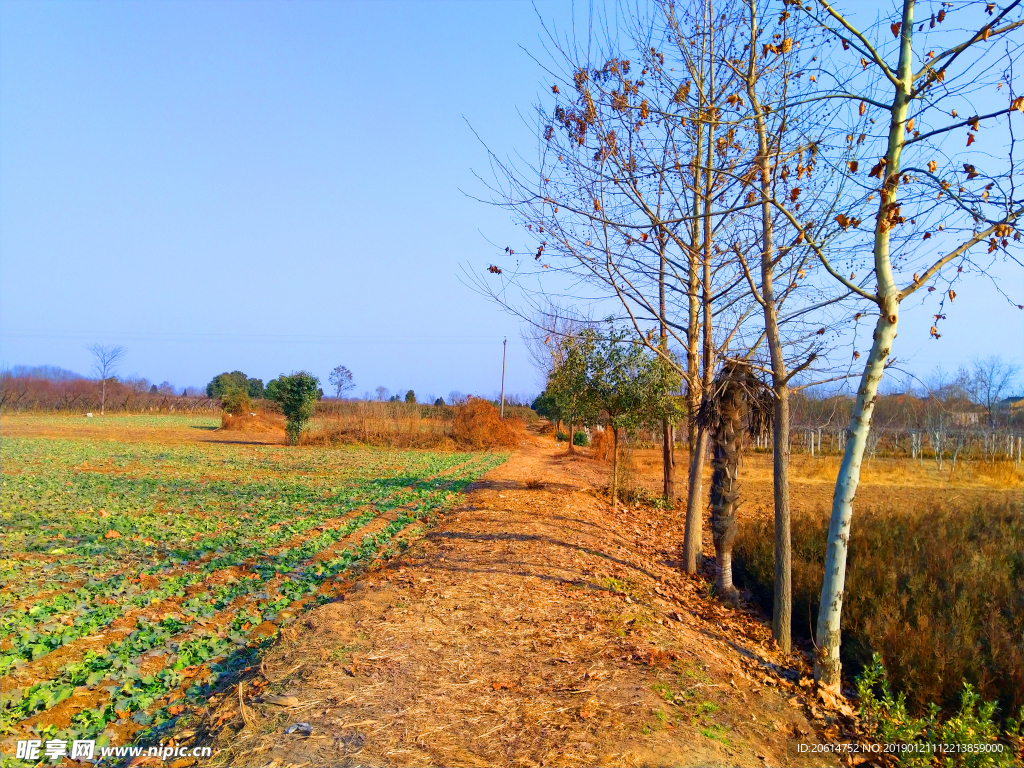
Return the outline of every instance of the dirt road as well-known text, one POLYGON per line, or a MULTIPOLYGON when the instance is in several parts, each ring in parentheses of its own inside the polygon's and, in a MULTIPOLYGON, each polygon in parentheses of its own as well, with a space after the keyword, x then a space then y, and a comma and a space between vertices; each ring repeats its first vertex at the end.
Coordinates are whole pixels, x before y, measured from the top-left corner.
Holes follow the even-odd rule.
POLYGON ((795 745, 824 739, 827 719, 808 720, 803 688, 770 646, 767 628, 747 615, 719 606, 705 594, 705 581, 682 578, 673 560, 683 536, 679 512, 621 510, 615 517, 595 492, 605 471, 588 460, 569 458, 549 441, 531 436, 531 443, 471 488, 464 505, 453 510, 405 554, 357 584, 341 600, 310 611, 285 629, 256 676, 214 704, 208 719, 220 764, 285 766, 392 765, 508 766, 553 765, 821 765, 822 759, 801 757, 795 745), (309 723, 312 735, 285 730, 298 722, 309 723))

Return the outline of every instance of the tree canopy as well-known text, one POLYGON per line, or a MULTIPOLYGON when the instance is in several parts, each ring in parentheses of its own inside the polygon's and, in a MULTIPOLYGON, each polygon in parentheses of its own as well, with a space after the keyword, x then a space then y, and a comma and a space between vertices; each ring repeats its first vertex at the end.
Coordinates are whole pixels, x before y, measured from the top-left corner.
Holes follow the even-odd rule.
POLYGON ((232 390, 239 390, 246 393, 251 398, 258 399, 267 397, 262 379, 249 377, 241 371, 236 370, 230 373, 226 372, 215 376, 206 387, 206 395, 211 398, 220 398, 232 390))

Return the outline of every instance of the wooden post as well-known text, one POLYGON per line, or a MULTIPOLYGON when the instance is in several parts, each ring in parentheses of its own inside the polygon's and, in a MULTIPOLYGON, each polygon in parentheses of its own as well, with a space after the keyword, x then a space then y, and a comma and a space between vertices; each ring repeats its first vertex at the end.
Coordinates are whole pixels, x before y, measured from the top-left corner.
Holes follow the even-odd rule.
MULTIPOLYGON (((502 371, 500 405, 500 418, 503 419, 504 415, 504 398, 505 376, 505 369, 507 346, 507 338, 503 342, 503 358, 502 371)), ((572 439, 570 435, 570 441, 572 439)))

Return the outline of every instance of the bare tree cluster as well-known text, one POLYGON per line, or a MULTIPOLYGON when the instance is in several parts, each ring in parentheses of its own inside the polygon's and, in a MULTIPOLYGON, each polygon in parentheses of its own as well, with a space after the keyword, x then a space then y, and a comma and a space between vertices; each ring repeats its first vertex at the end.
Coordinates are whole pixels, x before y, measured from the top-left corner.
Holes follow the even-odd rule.
MULTIPOLYGON (((534 162, 491 155, 490 201, 511 210, 522 225, 527 246, 508 246, 477 285, 533 324, 530 348, 543 369, 558 355, 559 337, 572 334, 593 315, 611 315, 632 327, 636 339, 676 369, 684 384, 685 426, 690 455, 684 563, 696 570, 704 505, 701 480, 708 431, 696 417, 723 362, 744 364, 763 377, 772 394, 776 532, 775 638, 787 650, 790 642, 789 507, 790 394, 801 385, 850 377, 858 378, 836 483, 817 632, 816 679, 838 691, 841 606, 853 504, 885 368, 891 364, 901 305, 912 297, 933 303, 935 339, 961 280, 989 273, 998 259, 1021 264, 1014 250, 1024 198, 1014 182, 1021 155, 1014 133, 1024 101, 1013 82, 1021 47, 1022 4, 900 1, 894 17, 859 27, 859 17, 826 0, 660 0, 647 5, 618 7, 574 39, 548 34, 550 96, 537 106, 538 154, 534 162), (862 327, 872 328, 867 348, 859 350, 862 327)), ((971 379, 969 397, 986 407, 990 420, 1015 371, 995 363, 971 379)), ((673 422, 663 423, 664 494, 675 502, 673 422)))

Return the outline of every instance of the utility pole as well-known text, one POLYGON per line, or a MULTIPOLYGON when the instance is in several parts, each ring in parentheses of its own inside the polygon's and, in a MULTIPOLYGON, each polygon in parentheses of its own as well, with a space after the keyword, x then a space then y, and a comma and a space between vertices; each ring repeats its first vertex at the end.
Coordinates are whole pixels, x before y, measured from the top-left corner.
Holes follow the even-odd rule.
POLYGON ((507 338, 503 342, 503 357, 502 370, 501 391, 500 414, 500 418, 503 419, 504 415, 504 396, 505 374, 505 366, 507 347, 507 338))

